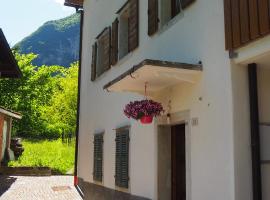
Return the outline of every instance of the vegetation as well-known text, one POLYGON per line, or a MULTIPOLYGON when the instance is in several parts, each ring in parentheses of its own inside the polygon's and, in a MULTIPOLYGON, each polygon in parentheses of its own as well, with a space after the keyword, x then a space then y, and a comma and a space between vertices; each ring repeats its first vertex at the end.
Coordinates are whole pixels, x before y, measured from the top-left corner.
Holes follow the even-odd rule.
POLYGON ((47 22, 43 25, 36 31, 27 37, 13 47, 23 54, 33 53, 39 55, 33 62, 36 66, 49 65, 58 65, 62 66, 69 67, 70 63, 78 60, 79 54, 79 48, 80 14, 74 14, 70 16, 59 20, 56 20, 47 22))
POLYGON ((10 161, 7 165, 20 167, 24 166, 39 167, 50 167, 55 173, 64 174, 69 171, 74 167, 75 146, 74 142, 68 145, 62 142, 63 137, 73 138, 75 133, 76 123, 78 70, 78 65, 77 61, 79 56, 79 40, 80 18, 79 14, 75 14, 66 18, 58 20, 47 22, 31 35, 20 42, 13 48, 16 59, 23 74, 22 79, 0 79, 0 90, 1 96, 0 101, 0 105, 8 109, 20 112, 23 116, 21 120, 14 120, 12 134, 23 138, 23 146, 25 150, 22 156, 16 161, 10 161))
POLYGON ((37 56, 33 54, 22 55, 15 53, 16 58, 23 74, 23 78, 14 80, 15 79, 0 79, 0 90, 1 96, 0 101, 0 105, 6 108, 22 113, 23 117, 21 120, 15 121, 14 126, 13 135, 25 138, 38 139, 56 139, 61 138, 63 134, 71 133, 74 135, 76 123, 77 90, 78 72, 77 63, 72 64, 70 68, 66 68, 58 66, 44 66, 38 67, 33 65, 32 62, 37 56))
POLYGON ((8 166, 15 167, 23 167, 27 166, 36 167, 50 167, 54 173, 61 174, 65 174, 73 168, 74 164, 74 158, 75 152, 74 144, 72 145, 63 144, 61 140, 50 141, 44 140, 46 141, 38 141, 34 142, 25 140, 27 141, 23 141, 23 145, 25 150, 22 156, 16 161, 10 161, 8 166))

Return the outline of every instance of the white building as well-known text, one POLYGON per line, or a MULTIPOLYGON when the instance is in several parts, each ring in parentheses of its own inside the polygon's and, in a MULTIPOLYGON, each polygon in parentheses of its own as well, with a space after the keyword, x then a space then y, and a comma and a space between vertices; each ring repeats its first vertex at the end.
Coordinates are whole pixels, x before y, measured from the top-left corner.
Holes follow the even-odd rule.
POLYGON ((270 151, 269 147, 270 137, 270 59, 270 34, 269 2, 265 0, 147 0, 66 0, 67 5, 84 8, 84 16, 82 38, 79 125, 76 174, 79 178, 79 188, 86 199, 102 199, 205 200, 270 200, 270 151), (149 98, 162 103, 166 111, 163 116, 156 118, 151 125, 143 125, 138 121, 127 119, 123 113, 124 106, 131 101, 144 99, 144 88, 146 81, 149 98))

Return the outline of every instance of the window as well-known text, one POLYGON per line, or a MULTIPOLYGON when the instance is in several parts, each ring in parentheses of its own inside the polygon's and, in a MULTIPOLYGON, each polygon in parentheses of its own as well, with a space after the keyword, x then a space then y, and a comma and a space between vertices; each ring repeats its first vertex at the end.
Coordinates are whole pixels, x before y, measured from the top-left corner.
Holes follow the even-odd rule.
POLYGON ((119 187, 127 189, 129 188, 129 140, 130 142, 129 135, 129 128, 121 128, 116 130, 116 140, 115 138, 116 143, 115 172, 115 184, 118 188, 119 187))
POLYGON ((191 3, 195 1, 196 0, 148 0, 148 35, 152 35, 157 32, 158 29, 162 27, 166 24, 173 18, 179 14, 182 10, 183 9, 187 8, 191 3))
POLYGON ((97 41, 97 62, 96 75, 97 77, 101 75, 110 68, 110 41, 111 37, 110 28, 105 28, 103 32, 98 36, 97 41))
POLYGON ((119 39, 120 37, 119 44, 119 59, 123 58, 126 55, 130 52, 137 48, 139 41, 138 43, 139 33, 138 24, 139 24, 138 20, 139 12, 139 1, 137 0, 130 0, 117 12, 119 16, 119 39))
POLYGON ((128 46, 128 32, 129 14, 129 8, 128 6, 120 13, 119 20, 119 39, 120 37, 119 44, 119 60, 129 53, 128 46))
POLYGON ((94 181, 101 182, 103 181, 103 133, 101 134, 95 134, 94 137, 94 162, 93 177, 94 181))
POLYGON ((111 28, 109 27, 107 27, 98 35, 97 40, 93 46, 92 47, 92 55, 91 74, 91 79, 93 82, 96 78, 97 77, 101 76, 102 74, 110 68, 111 64, 110 55, 111 57, 111 44, 110 46, 111 40, 111 28))
POLYGON ((170 21, 172 17, 172 2, 177 0, 160 0, 160 15, 159 13, 160 21, 160 25, 162 28, 162 26, 170 21))
POLYGON ((139 43, 139 0, 128 0, 126 4, 117 12, 118 16, 111 26, 106 28, 97 36, 96 41, 92 47, 92 53, 91 76, 91 81, 95 81, 96 78, 100 76, 109 69, 111 65, 115 65, 118 61, 130 52, 134 50, 138 47, 139 43))

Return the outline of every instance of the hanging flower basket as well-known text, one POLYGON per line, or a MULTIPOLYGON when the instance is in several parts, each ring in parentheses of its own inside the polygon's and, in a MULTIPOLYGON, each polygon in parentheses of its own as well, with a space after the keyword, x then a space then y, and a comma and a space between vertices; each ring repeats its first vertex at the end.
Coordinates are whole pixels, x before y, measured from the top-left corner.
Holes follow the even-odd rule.
POLYGON ((130 118, 141 121, 141 123, 146 124, 152 123, 153 117, 160 116, 163 111, 164 113, 164 110, 161 104, 152 100, 148 100, 146 99, 144 100, 131 102, 125 106, 124 113, 128 118, 130 118))

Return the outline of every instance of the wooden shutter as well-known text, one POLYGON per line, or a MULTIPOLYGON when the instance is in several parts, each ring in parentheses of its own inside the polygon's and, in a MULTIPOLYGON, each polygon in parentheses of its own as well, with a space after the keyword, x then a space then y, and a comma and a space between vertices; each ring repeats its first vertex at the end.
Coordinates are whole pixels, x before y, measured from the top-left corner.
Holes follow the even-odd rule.
POLYGON ((182 4, 181 0, 171 0, 171 18, 173 18, 180 13, 181 9, 181 2, 182 4))
POLYGON ((227 50, 231 50, 236 49, 245 45, 249 43, 270 33, 270 28, 269 5, 269 0, 224 0, 224 13, 225 25, 226 47, 227 50))
POLYGON ((259 19, 259 27, 261 35, 265 35, 265 34, 269 33, 270 28, 269 27, 269 0, 258 0, 259 19))
POLYGON ((110 55, 111 57, 110 53, 111 47, 110 49, 111 39, 111 28, 107 28, 104 32, 100 39, 102 40, 103 46, 103 56, 104 54, 103 63, 103 72, 104 72, 110 69, 110 55))
POLYGON ((123 188, 128 188, 129 186, 129 130, 127 129, 123 129, 125 130, 117 131, 116 134, 116 154, 115 173, 115 182, 116 186, 123 188))
POLYGON ((119 22, 117 18, 112 24, 112 28, 111 43, 111 64, 114 65, 117 63, 118 59, 118 26, 119 22))
POLYGON ((95 43, 92 47, 92 57, 91 72, 91 81, 94 81, 96 77, 96 73, 97 59, 97 43, 95 43))
POLYGON ((137 48, 139 44, 139 1, 137 0, 130 0, 129 3, 129 11, 128 28, 128 51, 130 52, 137 48))
POLYGON ((195 0, 181 0, 181 4, 182 8, 183 9, 187 8, 191 3, 195 2, 195 0))
POLYGON ((158 28, 158 21, 159 23, 158 14, 158 0, 148 0, 148 35, 150 36, 157 32, 158 28))
POLYGON ((103 176, 103 134, 98 134, 94 136, 94 162, 93 179, 96 181, 102 182, 103 176))

